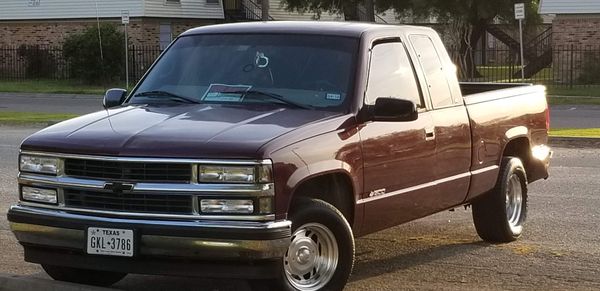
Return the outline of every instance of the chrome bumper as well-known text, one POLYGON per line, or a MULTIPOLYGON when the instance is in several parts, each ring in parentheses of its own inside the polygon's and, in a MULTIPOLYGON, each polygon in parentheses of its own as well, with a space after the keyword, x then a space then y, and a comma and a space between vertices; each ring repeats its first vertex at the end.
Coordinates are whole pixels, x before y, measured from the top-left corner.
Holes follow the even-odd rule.
POLYGON ((137 256, 156 257, 179 257, 187 259, 232 260, 260 260, 281 258, 285 253, 289 244, 291 233, 291 222, 287 220, 268 222, 221 221, 157 220, 130 219, 95 216, 74 213, 53 209, 46 209, 20 205, 16 205, 11 207, 7 215, 11 229, 21 244, 27 246, 73 250, 84 253, 86 246, 86 229, 91 226, 133 229, 137 235, 137 256))

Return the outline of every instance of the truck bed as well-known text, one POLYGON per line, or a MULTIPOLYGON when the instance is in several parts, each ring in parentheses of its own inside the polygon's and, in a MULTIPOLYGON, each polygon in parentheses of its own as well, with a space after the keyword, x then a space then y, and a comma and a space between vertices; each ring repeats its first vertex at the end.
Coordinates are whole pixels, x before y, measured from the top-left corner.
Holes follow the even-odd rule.
MULTIPOLYGON (((497 159, 507 155, 501 151, 509 150, 508 142, 518 142, 529 143, 529 148, 547 144, 547 131, 549 126, 546 122, 548 113, 544 86, 525 84, 462 83, 460 85, 469 118, 472 135, 472 156, 471 171, 477 172, 482 169, 499 166, 501 161, 497 159)), ((467 200, 471 199, 476 194, 491 188, 496 181, 497 171, 492 171, 482 175, 474 175, 467 200)), ((548 176, 546 171, 531 164, 525 166, 531 171, 527 173, 529 182, 548 176)), ((534 162, 533 160, 527 159, 523 161, 526 165, 534 162)))

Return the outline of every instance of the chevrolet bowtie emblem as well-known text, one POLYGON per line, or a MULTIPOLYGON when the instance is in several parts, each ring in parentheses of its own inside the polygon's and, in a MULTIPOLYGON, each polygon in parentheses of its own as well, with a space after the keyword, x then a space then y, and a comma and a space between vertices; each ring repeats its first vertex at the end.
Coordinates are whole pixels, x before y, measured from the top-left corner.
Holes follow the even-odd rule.
POLYGON ((130 184, 117 182, 111 182, 109 183, 105 183, 104 188, 106 190, 110 190, 116 193, 121 193, 124 191, 132 191, 135 185, 134 184, 130 184))

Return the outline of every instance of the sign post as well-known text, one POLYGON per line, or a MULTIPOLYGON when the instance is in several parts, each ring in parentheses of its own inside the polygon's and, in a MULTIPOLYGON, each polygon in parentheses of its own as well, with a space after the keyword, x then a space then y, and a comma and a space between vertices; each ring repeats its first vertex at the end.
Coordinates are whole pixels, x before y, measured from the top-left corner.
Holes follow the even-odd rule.
POLYGON ((516 3, 514 6, 515 16, 515 20, 516 18, 519 22, 519 26, 520 44, 520 52, 521 70, 521 74, 522 80, 520 81, 524 82, 525 76, 524 68, 525 70, 524 62, 523 41, 523 30, 522 23, 524 18, 525 20, 525 7, 524 3, 516 3))
POLYGON ((125 59, 126 79, 126 88, 128 91, 129 87, 129 78, 128 57, 128 34, 127 27, 129 23, 129 10, 122 10, 121 12, 121 16, 122 24, 124 25, 125 51, 125 59))

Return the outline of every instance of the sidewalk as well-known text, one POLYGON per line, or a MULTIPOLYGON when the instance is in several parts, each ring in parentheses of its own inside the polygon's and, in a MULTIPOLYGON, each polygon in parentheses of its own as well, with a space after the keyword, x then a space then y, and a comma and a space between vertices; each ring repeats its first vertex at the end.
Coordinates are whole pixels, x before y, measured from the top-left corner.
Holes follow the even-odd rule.
POLYGON ((71 94, 49 93, 22 93, 4 92, 0 92, 0 98, 24 98, 22 97, 29 98, 55 98, 78 99, 101 99, 104 97, 101 95, 79 94, 71 94))
POLYGON ((73 94, 56 94, 34 93, 8 93, 0 92, 0 111, 11 112, 28 112, 51 113, 61 113, 84 114, 102 110, 102 102, 103 96, 97 95, 73 94))

